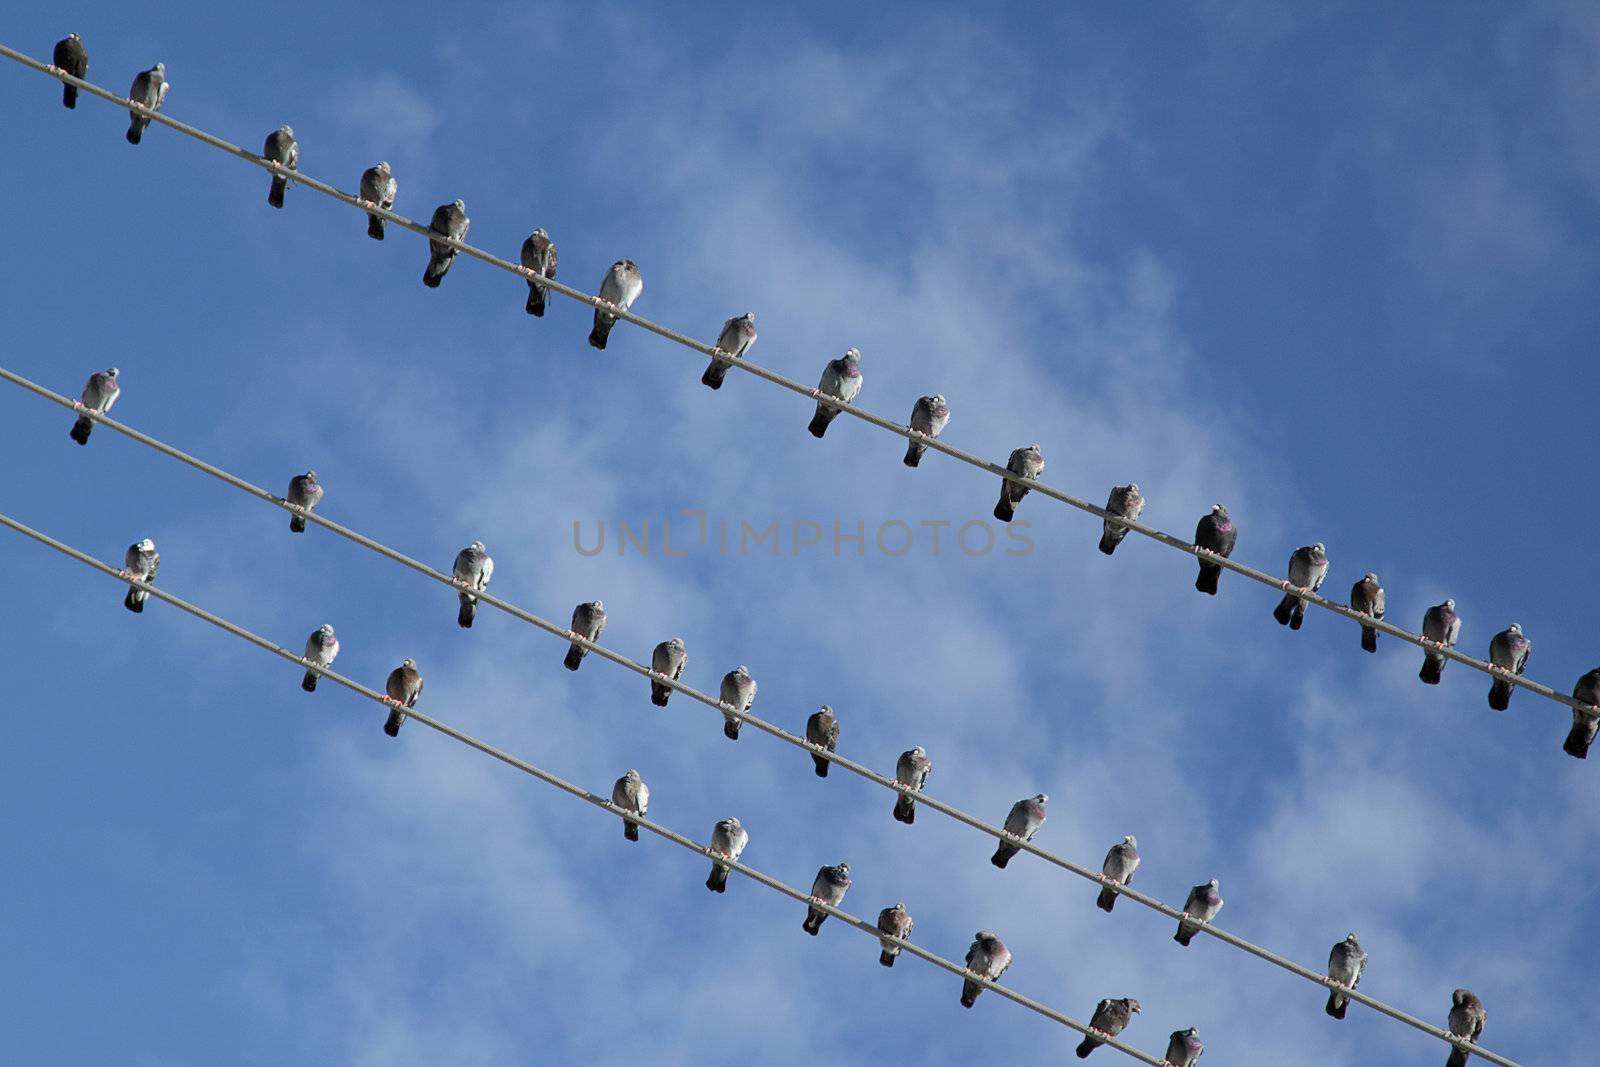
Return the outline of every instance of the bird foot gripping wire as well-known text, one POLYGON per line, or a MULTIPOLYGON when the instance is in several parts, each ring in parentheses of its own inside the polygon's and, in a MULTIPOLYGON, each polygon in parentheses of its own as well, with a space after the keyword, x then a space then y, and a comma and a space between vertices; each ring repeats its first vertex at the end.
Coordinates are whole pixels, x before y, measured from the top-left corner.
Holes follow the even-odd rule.
POLYGON ((1108 1041, 1112 1039, 1112 1035, 1097 1028, 1091 1026, 1086 1029, 1086 1035, 1091 1037, 1108 1041))
POLYGON ((53 64, 46 64, 46 70, 53 75, 59 77, 65 74, 65 71, 61 68, 53 64))
POLYGON ((467 580, 453 575, 450 579, 452 584, 462 589, 469 589, 470 586, 467 580))
POLYGON ((395 708, 402 708, 404 705, 398 700, 390 696, 386 695, 383 698, 383 702, 395 708))

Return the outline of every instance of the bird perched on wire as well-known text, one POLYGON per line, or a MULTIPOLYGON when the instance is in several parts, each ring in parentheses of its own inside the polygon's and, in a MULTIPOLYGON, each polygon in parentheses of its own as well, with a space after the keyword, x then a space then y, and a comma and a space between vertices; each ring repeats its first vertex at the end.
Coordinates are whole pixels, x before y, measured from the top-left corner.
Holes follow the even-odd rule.
MULTIPOLYGON (((687 662, 686 645, 681 638, 675 637, 657 644, 652 653, 651 668, 653 673, 663 678, 675 681, 680 679, 687 662)), ((659 707, 667 707, 672 688, 660 681, 651 679, 651 699, 653 704, 659 707)))
POLYGON ((731 740, 738 740, 742 720, 728 714, 727 709, 743 713, 748 712, 756 696, 757 685, 744 665, 739 665, 721 680, 719 699, 725 710, 724 735, 731 740))
MULTIPOLYGON (((926 439, 936 439, 950 420, 950 410, 943 394, 920 396, 915 403, 910 417, 909 428, 926 439)), ((914 468, 918 466, 928 446, 916 438, 908 441, 907 451, 903 459, 904 465, 914 468)))
MULTIPOLYGON (((386 211, 393 210, 397 194, 397 182, 387 161, 381 161, 373 166, 366 169, 361 176, 359 200, 363 206, 379 208, 386 211)), ((385 218, 368 210, 368 236, 381 242, 385 236, 385 218)))
MULTIPOLYGON (((152 539, 145 538, 140 541, 130 545, 125 554, 125 566, 122 572, 123 576, 150 584, 154 583, 161 559, 152 539)), ((131 612, 142 613, 148 593, 130 584, 123 605, 131 612)))
MULTIPOLYGON (((820 709, 808 718, 805 734, 808 743, 830 753, 835 752, 840 732, 840 725, 830 705, 822 705, 820 709)), ((824 778, 828 776, 829 765, 830 761, 819 755, 813 754, 816 776, 824 778)))
MULTIPOLYGON (((1334 945, 1330 953, 1327 974, 1331 981, 1345 990, 1354 990, 1358 984, 1368 959, 1367 953, 1361 948, 1356 934, 1352 932, 1342 941, 1334 945)), ((1331 991, 1325 1008, 1326 1014, 1336 1019, 1345 1019, 1348 999, 1342 990, 1337 988, 1331 991)))
POLYGON ((1564 751, 1575 758, 1586 759, 1588 750, 1600 728, 1600 668, 1596 668, 1582 675, 1573 688, 1572 697, 1587 706, 1573 708, 1573 723, 1563 746, 1564 751))
POLYGON ((994 866, 1004 869, 1012 858, 1020 851, 1020 842, 1030 841, 1046 819, 1046 804, 1049 796, 1043 793, 1017 801, 1010 810, 1004 824, 1005 836, 1001 838, 991 861, 994 866))
MULTIPOLYGON (((1138 520, 1145 506, 1145 499, 1141 494, 1137 482, 1116 486, 1110 491, 1105 509, 1120 518, 1133 522, 1138 520)), ((1103 523, 1103 531, 1098 550, 1107 555, 1112 555, 1119 544, 1126 538, 1129 528, 1106 519, 1103 523)))
POLYGON ((707 888, 715 892, 724 893, 730 868, 717 859, 737 862, 748 843, 749 837, 748 833, 737 818, 731 817, 715 824, 708 852, 713 858, 711 872, 706 883, 707 888))
POLYGON ((303 474, 294 476, 290 481, 285 498, 286 503, 299 510, 303 514, 292 514, 289 524, 290 532, 303 533, 307 527, 306 515, 314 509, 323 497, 324 490, 319 481, 315 470, 309 470, 303 474))
MULTIPOLYGON (((1012 962, 1012 954, 994 932, 979 930, 965 957, 966 970, 977 977, 996 983, 1012 962)), ((961 1000, 962 1007, 971 1008, 982 991, 983 985, 969 977, 964 979, 961 1000)))
POLYGON ((810 896, 813 903, 808 908, 808 914, 803 923, 803 930, 815 937, 828 913, 815 905, 822 904, 836 907, 840 906, 851 884, 848 863, 841 862, 835 865, 825 865, 821 867, 814 881, 810 896))
MULTIPOLYGON (((325 669, 331 667, 339 652, 340 645, 332 625, 323 624, 309 636, 305 646, 304 659, 308 664, 325 669)), ((316 690, 319 676, 315 671, 308 669, 303 676, 302 689, 308 693, 316 690)))
MULTIPOLYGON (((877 921, 877 928, 882 933, 908 941, 914 924, 903 902, 898 902, 892 907, 881 909, 877 921)), ((892 967, 902 947, 891 941, 880 939, 880 964, 885 967, 892 967)))
POLYGON ((408 658, 387 677, 385 702, 392 706, 384 727, 385 733, 395 738, 406 717, 406 709, 413 709, 423 688, 423 680, 413 659, 408 658))
POLYGON ((452 582, 459 587, 458 627, 471 628, 475 619, 477 599, 476 594, 485 591, 492 577, 495 564, 481 541, 476 541, 459 551, 452 565, 452 582))
MULTIPOLYGON (((79 34, 74 32, 55 44, 52 57, 52 64, 55 69, 80 79, 86 78, 88 63, 88 54, 79 34)), ((63 82, 63 105, 69 109, 75 109, 77 97, 77 87, 63 82)))
POLYGON ((1323 543, 1297 548, 1291 555, 1287 570, 1287 578, 1283 585, 1286 593, 1274 610, 1273 616, 1280 624, 1289 626, 1291 630, 1298 630, 1302 625, 1305 613, 1305 600, 1289 590, 1314 593, 1320 588, 1328 573, 1329 563, 1323 543))
POLYGON ((895 820, 912 825, 915 820, 915 801, 912 793, 921 791, 931 771, 931 763, 923 746, 917 745, 901 754, 896 764, 896 782, 908 788, 909 792, 899 793, 893 812, 895 820))
POLYGON ((820 397, 828 397, 846 403, 851 402, 858 394, 864 381, 860 367, 861 354, 856 348, 849 348, 840 358, 829 361, 825 366, 813 395, 819 397, 815 412, 808 426, 808 430, 814 437, 823 438, 830 423, 837 417, 839 409, 824 403, 820 397))
MULTIPOLYGON (((1531 653, 1531 643, 1518 623, 1512 623, 1507 629, 1495 635, 1491 642, 1489 653, 1489 660, 1492 666, 1507 674, 1521 676, 1531 653)), ((1498 711, 1503 711, 1508 709, 1514 685, 1503 677, 1495 677, 1488 695, 1488 701, 1491 708, 1498 711)))
POLYGON ((536 228, 522 245, 520 256, 521 265, 533 275, 528 280, 529 293, 525 307, 528 314, 542 318, 546 305, 546 288, 534 279, 555 279, 557 275, 557 248, 544 228, 536 228))
POLYGON ((614 263, 603 278, 599 289, 598 298, 610 311, 597 307, 594 313, 594 320, 589 342, 592 347, 601 350, 606 348, 610 332, 617 321, 617 315, 612 312, 626 311, 643 291, 642 275, 638 266, 631 260, 623 259, 614 263))
POLYGON ((726 320, 716 342, 712 359, 702 376, 701 383, 714 390, 720 389, 724 382, 731 360, 742 358, 754 344, 757 338, 754 312, 748 312, 744 315, 726 320))
MULTIPOLYGON (((1468 989, 1455 989, 1452 995, 1452 1005, 1448 1017, 1448 1029, 1453 1036, 1464 1039, 1476 1045, 1486 1023, 1486 1011, 1480 999, 1468 989)), ((1446 1067, 1466 1067, 1469 1053, 1459 1047, 1452 1047, 1446 1067)))
MULTIPOLYGON (((1120 843, 1111 847, 1103 862, 1102 875, 1114 885, 1124 886, 1130 885, 1133 876, 1141 861, 1135 837, 1127 834, 1120 843)), ((1111 887, 1101 888, 1097 901, 1097 906, 1108 913, 1112 912, 1118 895, 1111 887)))
MULTIPOLYGON (((262 158, 271 163, 276 163, 290 171, 298 171, 299 147, 291 127, 285 124, 267 136, 262 158)), ((268 203, 275 208, 282 208, 288 179, 279 173, 274 173, 269 190, 268 203)))
MULTIPOLYGON (((129 93, 129 102, 153 111, 159 111, 171 84, 166 80, 164 64, 159 61, 151 68, 136 75, 129 93)), ((130 144, 139 145, 144 131, 151 120, 130 108, 131 123, 125 137, 130 144)))
MULTIPOLYGON (((1008 458, 1007 471, 1014 476, 1036 480, 1041 477, 1046 465, 1039 444, 1031 445, 1013 450, 1008 458)), ((993 510, 994 517, 999 521, 1008 523, 1013 520, 1015 508, 1030 491, 1028 487, 1008 477, 1003 479, 999 499, 993 510)))
POLYGON ((1191 1028, 1171 1033, 1164 1062, 1172 1067, 1193 1067, 1204 1052, 1204 1046, 1200 1039, 1196 1028, 1191 1028))
MULTIPOLYGON (((1456 611, 1456 601, 1448 597, 1443 603, 1426 609, 1421 636, 1436 647, 1447 649, 1453 648, 1459 636, 1461 620, 1456 611)), ((1425 657, 1419 676, 1425 684, 1439 684, 1447 658, 1438 652, 1425 650, 1425 657)))
MULTIPOLYGON (((457 199, 450 203, 439 206, 433 214, 429 229, 434 233, 453 240, 464 243, 470 228, 470 220, 465 211, 464 200, 457 199)), ((437 288, 453 263, 457 250, 452 246, 430 238, 430 258, 423 277, 424 286, 437 288)))
POLYGON ((1116 1038, 1126 1027, 1134 1015, 1142 1011, 1139 1001, 1131 998, 1101 999, 1092 1016, 1090 1026, 1091 1031, 1076 1048, 1076 1056, 1081 1059, 1086 1058, 1105 1041, 1097 1038, 1116 1038))
MULTIPOLYGON (((1386 595, 1375 572, 1367 572, 1352 588, 1349 605, 1353 611, 1377 620, 1384 619, 1386 608, 1386 595)), ((1376 652, 1378 632, 1374 626, 1361 625, 1361 647, 1368 652, 1376 652)))
MULTIPOLYGON (((597 600, 578 604, 574 609, 571 623, 570 634, 596 643, 608 622, 602 600, 597 600)), ((574 640, 562 662, 569 671, 577 671, 588 650, 574 640)))
MULTIPOLYGON (((80 412, 85 410, 103 414, 108 413, 120 396, 119 371, 115 366, 106 370, 92 374, 83 389, 80 402, 74 405, 80 412)), ((95 421, 85 414, 80 414, 68 435, 80 445, 87 445, 95 421)))
POLYGON ((1209 922, 1215 918, 1224 902, 1220 896, 1218 879, 1213 878, 1207 882, 1193 887, 1189 893, 1183 909, 1184 917, 1180 919, 1178 929, 1174 939, 1181 945, 1188 946, 1201 925, 1209 922))
MULTIPOLYGON (((1197 525, 1194 543, 1195 548, 1225 558, 1230 557, 1237 541, 1237 530, 1232 522, 1227 508, 1221 504, 1214 504, 1210 513, 1202 517, 1197 525)), ((1216 595, 1222 566, 1208 560, 1199 552, 1199 572, 1196 582, 1196 590, 1211 595, 1216 595)))
MULTIPOLYGON (((630 769, 613 784, 612 803, 621 809, 643 817, 648 814, 649 790, 636 769, 630 769)), ((625 839, 636 842, 639 838, 638 823, 624 818, 623 825, 625 839)))

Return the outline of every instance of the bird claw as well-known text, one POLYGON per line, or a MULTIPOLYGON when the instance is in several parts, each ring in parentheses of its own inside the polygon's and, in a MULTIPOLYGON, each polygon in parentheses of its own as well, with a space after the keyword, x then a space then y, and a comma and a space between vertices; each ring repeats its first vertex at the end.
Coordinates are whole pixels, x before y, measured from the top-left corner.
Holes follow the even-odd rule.
POLYGON ((811 388, 807 391, 811 397, 820 401, 822 398, 822 394, 818 388, 811 388))
POLYGON ((400 708, 404 706, 401 702, 390 696, 386 695, 383 698, 383 702, 395 708, 400 708))
POLYGON ((47 71, 51 74, 57 76, 63 75, 66 72, 61 68, 53 64, 47 64, 46 67, 47 71))
POLYGON ((1086 1032, 1088 1036, 1109 1040, 1112 1035, 1095 1027, 1089 1027, 1086 1032))

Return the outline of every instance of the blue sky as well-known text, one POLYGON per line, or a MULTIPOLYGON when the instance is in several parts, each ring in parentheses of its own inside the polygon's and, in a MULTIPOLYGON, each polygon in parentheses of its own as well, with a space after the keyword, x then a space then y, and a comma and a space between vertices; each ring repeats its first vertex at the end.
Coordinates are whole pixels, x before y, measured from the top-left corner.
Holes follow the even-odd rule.
MULTIPOLYGON (((1184 536, 1213 500, 1234 511, 1242 560, 1277 571, 1297 544, 1326 542, 1336 597, 1368 568, 1384 576, 1392 620, 1415 629, 1427 605, 1455 596, 1469 652, 1515 619, 1537 645, 1528 671, 1562 690, 1594 664, 1582 533, 1600 514, 1586 493, 1594 370, 1600 19, 1581 6, 1212 4, 1122 10, 826 5, 758 17, 742 6, 401 5, 357 23, 293 5, 218 13, 195 5, 15 12, 2 39, 40 58, 70 29, 86 39, 92 80, 118 90, 159 58, 173 83, 166 110, 254 150, 280 122, 295 126, 306 172, 352 189, 363 167, 387 158, 408 216, 463 197, 477 244, 510 257, 536 225, 559 244, 562 279, 589 289, 623 255, 645 274, 639 312, 709 340, 728 315, 758 313, 757 360, 807 382, 849 345, 863 351, 863 405, 900 419, 924 391, 950 397, 949 440, 995 458, 1037 440, 1053 483, 1092 498, 1131 478, 1147 493, 1146 521, 1184 536)), ((1474 988, 1489 1007, 1486 1045, 1529 1064, 1584 1063, 1598 814, 1594 768, 1561 754, 1567 711, 1519 693, 1504 716, 1488 711, 1483 676, 1452 666, 1436 691, 1416 682, 1420 653, 1388 641, 1365 657, 1352 626, 1315 611, 1297 634, 1271 623, 1272 593, 1226 575, 1216 600, 1193 593, 1193 560, 1135 538, 1106 560, 1090 517, 1028 498, 1030 554, 814 549, 767 554, 576 553, 572 523, 662 522, 690 509, 752 525, 960 522, 989 516, 994 480, 935 456, 908 472, 898 440, 848 419, 813 441, 803 400, 736 373, 718 394, 700 387, 701 358, 623 325, 597 354, 578 304, 526 317, 521 282, 464 259, 430 292, 420 238, 367 241, 360 215, 298 188, 273 212, 265 174, 160 127, 128 147, 125 115, 10 65, 5 191, 17 240, 0 265, 11 369, 74 395, 92 369, 123 368, 118 417, 276 491, 309 466, 323 475, 326 514, 443 568, 473 538, 497 559, 493 591, 553 619, 598 596, 612 615, 604 641, 641 658, 663 637, 684 636, 695 686, 745 662, 761 684, 755 712, 795 729, 823 701, 842 719, 841 750, 885 769, 912 743, 929 748, 938 796, 997 821, 1019 796, 1052 795, 1039 843, 1092 865, 1127 832, 1146 856, 1135 885, 1168 901, 1217 876, 1226 927, 1315 967, 1350 929, 1372 955, 1362 990, 1442 1024, 1455 986, 1474 988)), ((700 863, 421 728, 384 738, 382 710, 329 687, 307 697, 294 670, 158 603, 135 618, 107 580, 13 536, 4 644, 13 651, 0 770, 9 905, 0 930, 0 1046, 15 1063, 492 1064, 550 1058, 573 1062, 1062 1061, 1074 1035, 992 997, 962 1012, 956 979, 909 959, 885 972, 868 940, 832 924, 806 939, 800 906, 741 880, 713 898, 700 863)), ((634 766, 652 787, 652 816, 699 839, 730 813, 750 828, 749 862, 800 886, 825 862, 850 861, 856 914, 906 900, 921 944, 958 958, 978 928, 997 930, 1016 954, 1006 983, 1084 1019, 1102 995, 1143 1001, 1128 1039, 1159 1054, 1170 1030, 1197 1025, 1217 1062, 1354 1064, 1442 1059, 1440 1044, 1358 1007, 1334 1024, 1314 987, 1203 938, 1179 950, 1167 920, 1130 905, 1098 913, 1093 887, 1024 857, 996 872, 984 838, 930 814, 908 829, 889 818, 892 796, 750 731, 730 745, 707 708, 650 706, 642 680, 593 660, 569 675, 559 644, 492 610, 461 632, 451 593, 319 530, 291 537, 284 516, 104 430, 76 449, 64 411, 0 389, 3 509, 109 561, 143 535, 162 549, 161 585, 294 648, 322 621, 339 628, 342 671, 375 686, 406 655, 422 667, 425 710, 597 791, 634 766)))

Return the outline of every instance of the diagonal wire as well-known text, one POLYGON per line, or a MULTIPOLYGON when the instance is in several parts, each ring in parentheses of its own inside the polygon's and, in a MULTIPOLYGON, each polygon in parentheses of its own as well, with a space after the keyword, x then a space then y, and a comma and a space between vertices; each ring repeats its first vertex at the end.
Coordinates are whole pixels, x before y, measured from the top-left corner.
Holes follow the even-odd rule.
MULTIPOLYGON (((734 710, 716 698, 672 678, 655 673, 649 667, 484 591, 473 593, 480 600, 520 620, 680 693, 894 792, 912 797, 919 803, 996 839, 1008 841, 1060 868, 1102 886, 1108 886, 1101 874, 1033 844, 1010 836, 1002 828, 987 823, 924 792, 913 790, 843 755, 812 745, 801 737, 747 713, 734 710)), ((268 491, 100 413, 88 411, 68 399, 1 366, 0 377, 61 405, 87 415, 96 421, 151 448, 431 578, 459 592, 460 588, 448 575, 315 512, 304 512, 268 491)), ((1207 923, 1200 928, 1226 943, 1326 988, 1326 976, 1215 926, 1207 923)), ((1445 1041, 1453 1040, 1447 1032, 1359 991, 1349 990, 1347 996, 1397 1020, 1445 1041)), ((1180 919, 1183 911, 1125 886, 1111 885, 1116 892, 1172 919, 1180 919)), ((1512 1061, 1475 1048, 1477 1054, 1503 1067, 1517 1067, 1512 1061)))
MULTIPOLYGON (((384 695, 329 669, 317 666, 292 651, 146 582, 130 579, 117 569, 0 512, 0 524, 119 581, 128 583, 183 611, 377 703, 393 707, 384 695)), ((612 802, 415 709, 406 708, 406 717, 605 811, 622 818, 699 855, 712 857, 708 847, 645 817, 620 808, 612 802)), ((970 972, 963 966, 899 937, 886 937, 900 949, 968 980, 974 981, 1003 997, 1079 1033, 1089 1034, 1088 1026, 1032 998, 970 972)), ((821 901, 744 863, 718 858, 718 862, 794 900, 818 908, 877 940, 886 938, 875 925, 821 901)), ((1163 1067, 1164 1061, 1113 1038, 1097 1035, 1098 1040, 1152 1067, 1163 1067)))
MULTIPOLYGON (((1596 710, 1542 684, 1497 668, 1490 663, 1437 644, 1393 624, 1365 616, 1348 607, 1309 591, 1289 586, 1283 579, 1205 550, 1163 531, 1115 516, 1102 507, 1038 481, 1009 475, 1004 467, 857 406, 821 395, 818 391, 742 357, 729 362, 737 368, 996 476, 1017 482, 1044 496, 1122 526, 1177 550, 1198 555, 1205 560, 1341 616, 1550 699, 1586 711, 1596 710)), ((403 216, 362 201, 326 183, 282 166, 204 131, 152 110, 0 44, 0 56, 79 88, 280 176, 454 249, 525 280, 535 277, 530 270, 465 243, 441 235, 403 216)), ((718 355, 714 347, 628 311, 614 307, 554 279, 539 278, 540 286, 606 312, 708 357, 718 355)))

